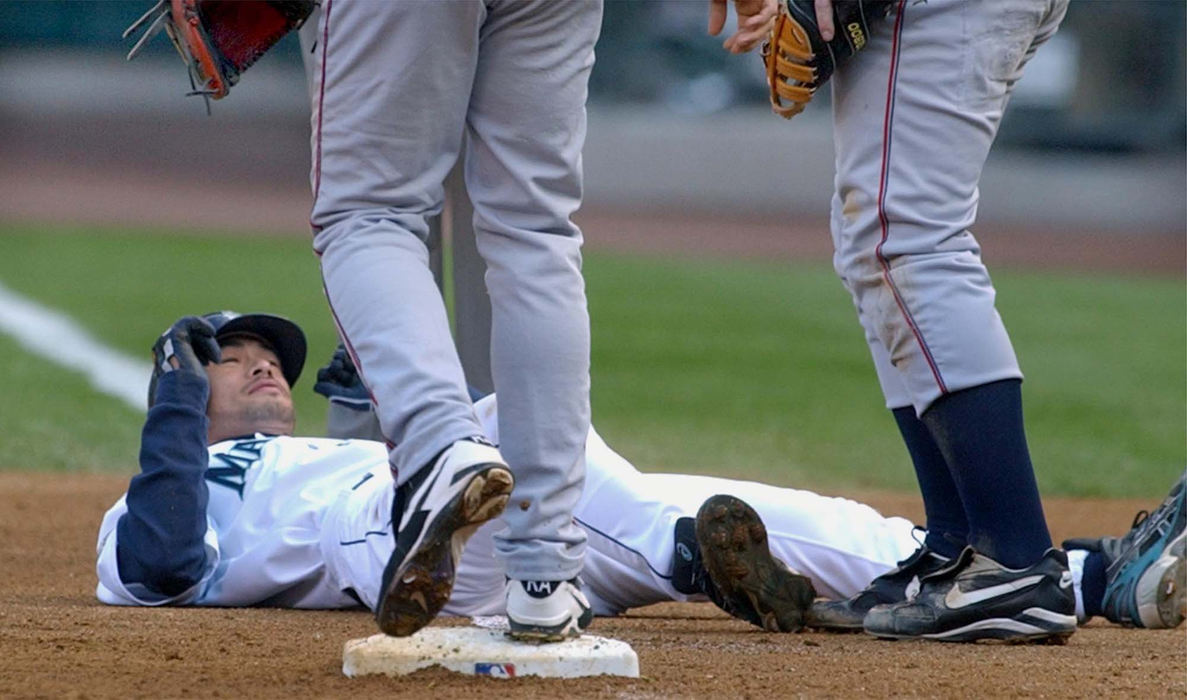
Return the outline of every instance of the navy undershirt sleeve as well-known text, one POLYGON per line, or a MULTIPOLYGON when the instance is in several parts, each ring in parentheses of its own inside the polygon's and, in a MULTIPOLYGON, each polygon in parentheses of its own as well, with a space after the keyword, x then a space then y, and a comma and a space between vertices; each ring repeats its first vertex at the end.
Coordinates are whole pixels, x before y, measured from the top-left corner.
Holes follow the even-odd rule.
POLYGON ((131 479, 126 498, 127 512, 120 518, 117 528, 117 560, 121 579, 126 585, 138 583, 153 591, 169 597, 183 593, 202 579, 206 561, 204 538, 207 527, 206 513, 209 494, 204 478, 209 459, 206 444, 208 421, 205 412, 209 394, 207 379, 187 371, 175 371, 163 375, 158 383, 156 401, 148 413, 142 433, 140 457, 141 473, 131 479))

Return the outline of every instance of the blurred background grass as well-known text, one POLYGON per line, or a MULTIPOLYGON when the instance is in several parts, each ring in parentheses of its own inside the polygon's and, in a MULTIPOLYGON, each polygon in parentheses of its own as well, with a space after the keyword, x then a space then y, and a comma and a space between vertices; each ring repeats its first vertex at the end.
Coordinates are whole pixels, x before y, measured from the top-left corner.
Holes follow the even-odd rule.
MULTIPOLYGON (((595 252, 585 258, 593 327, 593 400, 595 424, 609 443, 645 470, 713 473, 835 492, 853 488, 915 490, 911 465, 883 402, 851 304, 827 263, 767 263, 620 255, 595 252)), ((1181 280, 1094 273, 1009 272, 996 274, 1000 305, 1025 370, 1028 430, 1040 485, 1047 495, 1159 497, 1187 461, 1187 379, 1184 375, 1187 305, 1181 280)), ((336 341, 321 292, 317 264, 305 239, 1 224, 0 279, 14 291, 69 314, 101 340, 146 361, 153 339, 179 315, 222 309, 276 312, 300 322, 310 338, 310 359, 296 391, 300 433, 318 434, 324 426, 324 401, 310 390, 316 369, 327 360, 336 341)), ((134 471, 142 413, 91 389, 84 380, 26 352, 11 339, 0 334, 0 375, 5 377, 0 468, 134 471)))

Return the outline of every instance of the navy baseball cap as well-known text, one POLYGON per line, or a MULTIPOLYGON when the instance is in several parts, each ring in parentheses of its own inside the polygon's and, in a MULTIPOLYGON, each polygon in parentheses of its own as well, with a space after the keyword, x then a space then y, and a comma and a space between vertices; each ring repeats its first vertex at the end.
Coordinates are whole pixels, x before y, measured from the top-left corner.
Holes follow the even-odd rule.
POLYGON ((307 352, 306 338, 299 326, 289 320, 279 316, 258 313, 242 314, 232 311, 220 311, 207 314, 203 316, 215 329, 216 339, 220 341, 236 335, 253 336, 262 340, 269 345, 279 360, 283 376, 291 388, 296 382, 302 371, 307 352))

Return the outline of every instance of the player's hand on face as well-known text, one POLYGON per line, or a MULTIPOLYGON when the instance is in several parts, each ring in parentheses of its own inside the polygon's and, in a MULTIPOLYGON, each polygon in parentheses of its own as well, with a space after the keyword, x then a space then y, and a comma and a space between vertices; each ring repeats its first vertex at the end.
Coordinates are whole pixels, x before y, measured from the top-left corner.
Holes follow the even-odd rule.
POLYGON ((158 382, 163 375, 175 371, 184 371, 194 374, 204 382, 209 382, 203 366, 209 363, 218 363, 221 358, 221 352, 215 337, 215 331, 212 325, 204 319, 194 316, 187 316, 178 320, 159 337, 152 347, 153 361, 153 369, 150 379, 148 394, 148 403, 151 407, 155 402, 158 382))
POLYGON ((205 376, 204 366, 209 363, 219 363, 221 356, 220 348, 215 338, 215 331, 212 325, 204 319, 194 316, 188 316, 180 319, 162 334, 153 346, 154 366, 154 374, 161 374, 176 370, 186 371, 205 376))
MULTIPOLYGON (((728 51, 735 54, 748 52, 765 40, 771 29, 778 13, 778 0, 734 0, 734 6, 738 16, 738 27, 736 32, 725 40, 723 47, 728 51)), ((710 0, 710 10, 708 31, 710 35, 717 36, 723 30, 728 13, 729 0, 710 0)))
POLYGON ((835 28, 833 18, 832 0, 814 0, 814 4, 817 24, 821 37, 824 41, 831 41, 835 35, 835 28))

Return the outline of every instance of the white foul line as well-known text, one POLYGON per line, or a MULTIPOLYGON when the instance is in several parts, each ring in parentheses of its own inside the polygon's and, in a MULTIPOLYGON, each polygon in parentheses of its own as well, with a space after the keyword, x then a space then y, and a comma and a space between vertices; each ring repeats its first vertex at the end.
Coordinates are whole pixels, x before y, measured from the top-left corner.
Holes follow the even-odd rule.
POLYGON ((0 283, 0 332, 6 333, 31 352, 49 361, 83 374, 98 391, 119 399, 135 410, 145 411, 151 364, 148 360, 139 360, 103 344, 65 314, 43 306, 12 291, 0 283))

